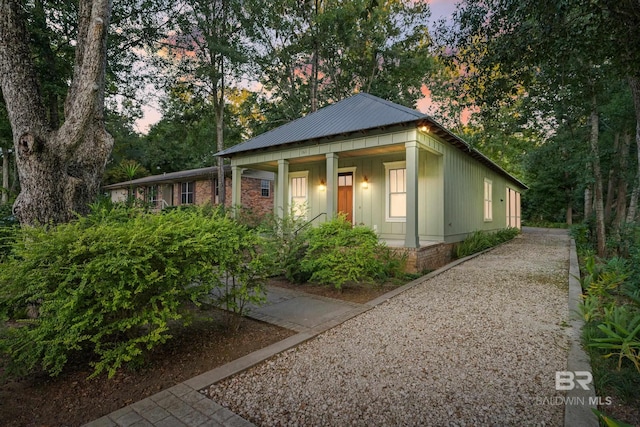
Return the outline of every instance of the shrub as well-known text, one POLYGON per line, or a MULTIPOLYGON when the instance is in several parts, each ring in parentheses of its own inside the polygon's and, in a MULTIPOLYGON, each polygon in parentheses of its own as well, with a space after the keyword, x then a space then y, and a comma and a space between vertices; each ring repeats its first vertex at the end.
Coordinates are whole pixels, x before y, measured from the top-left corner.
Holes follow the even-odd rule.
POLYGON ((290 281, 296 283, 303 283, 310 279, 310 275, 300 269, 300 262, 306 252, 308 245, 307 238, 307 234, 311 226, 304 216, 296 215, 292 209, 288 214, 283 217, 279 217, 275 215, 268 217, 262 225, 262 232, 267 239, 267 245, 265 249, 274 261, 272 275, 283 275, 290 281))
POLYGON ((630 360, 634 365, 638 372, 640 372, 640 311, 635 310, 628 306, 625 305, 621 306, 613 306, 605 310, 605 314, 602 323, 597 326, 604 335, 604 337, 596 338, 592 338, 589 346, 610 352, 603 357, 618 356, 618 369, 621 369, 623 358, 630 360))
POLYGON ((106 370, 111 377, 123 364, 141 359, 146 351, 170 338, 168 331, 170 322, 188 322, 183 314, 186 302, 199 304, 216 288, 233 281, 233 287, 227 287, 224 300, 228 306, 241 312, 245 300, 261 299, 261 281, 251 284, 251 280, 260 278, 263 266, 257 248, 259 237, 225 216, 216 214, 206 215, 198 210, 175 210, 161 215, 147 214, 135 209, 103 206, 86 218, 54 227, 35 227, 21 229, 8 259, 0 265, 0 309, 15 319, 34 306, 38 316, 19 328, 12 328, 2 343, 9 356, 11 373, 27 373, 40 368, 52 375, 59 375, 73 352, 93 352, 95 356, 93 377, 106 370))
POLYGON ((512 239, 520 233, 519 229, 510 227, 493 232, 476 231, 469 236, 462 242, 455 246, 455 254, 457 258, 462 258, 492 247, 512 239))
POLYGON ((360 282, 371 283, 401 274, 404 266, 401 259, 394 257, 389 248, 378 241, 378 237, 373 230, 363 226, 352 226, 342 215, 331 221, 326 222, 308 232, 308 247, 304 256, 299 264, 302 274, 308 275, 310 282, 332 285, 339 290, 347 283, 360 282))

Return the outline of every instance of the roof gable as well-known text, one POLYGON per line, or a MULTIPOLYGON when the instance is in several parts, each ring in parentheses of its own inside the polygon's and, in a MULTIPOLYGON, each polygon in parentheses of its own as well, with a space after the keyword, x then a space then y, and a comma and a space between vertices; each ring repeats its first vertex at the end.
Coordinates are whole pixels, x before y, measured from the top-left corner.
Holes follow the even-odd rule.
POLYGON ((359 93, 300 118, 227 149, 216 154, 220 156, 230 156, 237 153, 279 146, 285 144, 310 140, 382 127, 421 120, 429 117, 416 110, 393 103, 366 93, 359 93))

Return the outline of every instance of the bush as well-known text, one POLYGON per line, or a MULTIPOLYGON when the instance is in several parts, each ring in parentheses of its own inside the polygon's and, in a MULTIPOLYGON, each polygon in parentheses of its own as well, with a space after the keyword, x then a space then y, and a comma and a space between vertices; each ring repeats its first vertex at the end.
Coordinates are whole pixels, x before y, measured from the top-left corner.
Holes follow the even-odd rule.
POLYGON ((275 215, 268 217, 262 225, 262 233, 266 236, 268 243, 265 249, 274 261, 272 275, 283 275, 290 281, 296 283, 302 283, 308 281, 311 275, 304 272, 300 269, 300 262, 306 252, 308 245, 307 234, 311 226, 307 221, 305 217, 297 215, 292 209, 288 214, 281 218, 275 215))
POLYGON ((481 251, 485 250, 512 239, 520 233, 519 229, 510 227, 493 232, 477 231, 473 233, 462 242, 455 246, 455 254, 457 258, 462 258, 481 251))
POLYGON ((342 215, 333 220, 322 224, 308 232, 308 247, 302 259, 299 263, 300 275, 308 276, 310 282, 331 285, 340 290, 347 283, 363 282, 370 283, 383 281, 388 278, 402 274, 404 266, 402 260, 394 256, 389 248, 378 241, 378 237, 373 230, 363 226, 353 226, 342 215))
POLYGON ((29 320, 24 326, 10 329, 2 344, 9 357, 11 373, 26 373, 40 369, 52 375, 59 375, 73 352, 93 352, 95 356, 93 377, 106 370, 111 377, 123 364, 141 359, 146 351, 170 338, 168 331, 170 322, 188 323, 184 311, 187 302, 198 304, 207 299, 214 288, 225 288, 220 300, 230 308, 241 312, 246 301, 261 299, 264 264, 257 248, 261 238, 229 218, 218 214, 205 215, 199 210, 177 210, 160 215, 150 214, 134 209, 101 206, 91 215, 68 224, 51 227, 24 228, 19 231, 10 256, 0 266, 0 311, 15 319, 30 311, 37 311, 37 318, 29 320))

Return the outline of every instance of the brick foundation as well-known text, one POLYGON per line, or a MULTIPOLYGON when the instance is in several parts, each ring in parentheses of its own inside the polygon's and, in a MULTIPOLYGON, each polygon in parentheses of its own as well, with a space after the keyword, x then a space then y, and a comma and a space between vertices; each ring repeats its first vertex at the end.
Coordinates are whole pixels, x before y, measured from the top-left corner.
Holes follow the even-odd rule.
POLYGON ((407 255, 407 262, 404 270, 409 273, 417 273, 429 270, 435 270, 447 264, 453 260, 453 253, 454 243, 440 243, 432 245, 426 246, 419 248, 391 248, 398 253, 403 253, 407 255))

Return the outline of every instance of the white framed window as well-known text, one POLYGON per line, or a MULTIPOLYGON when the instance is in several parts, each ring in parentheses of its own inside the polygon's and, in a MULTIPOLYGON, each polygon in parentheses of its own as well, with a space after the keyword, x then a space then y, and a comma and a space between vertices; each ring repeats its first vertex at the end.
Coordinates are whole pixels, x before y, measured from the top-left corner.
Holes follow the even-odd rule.
POLYGON ((271 183, 269 180, 261 180, 261 196, 264 197, 270 197, 271 183))
POLYGON ((194 202, 194 182, 185 182, 181 183, 181 204, 184 205, 189 204, 193 204, 194 202))
POLYGON ((303 171, 301 172, 294 172, 289 174, 289 184, 290 204, 293 214, 297 217, 304 216, 306 212, 308 196, 308 171, 303 171))
POLYGON ((385 168, 386 194, 385 213, 386 221, 391 222, 406 222, 406 161, 400 162, 392 162, 384 163, 385 168))
POLYGON ((485 178, 484 181, 484 221, 488 222, 492 220, 492 181, 485 178))
POLYGON ((148 202, 153 205, 157 207, 159 199, 158 194, 158 186, 156 185, 152 185, 154 186, 150 186, 147 188, 147 192, 148 202))

